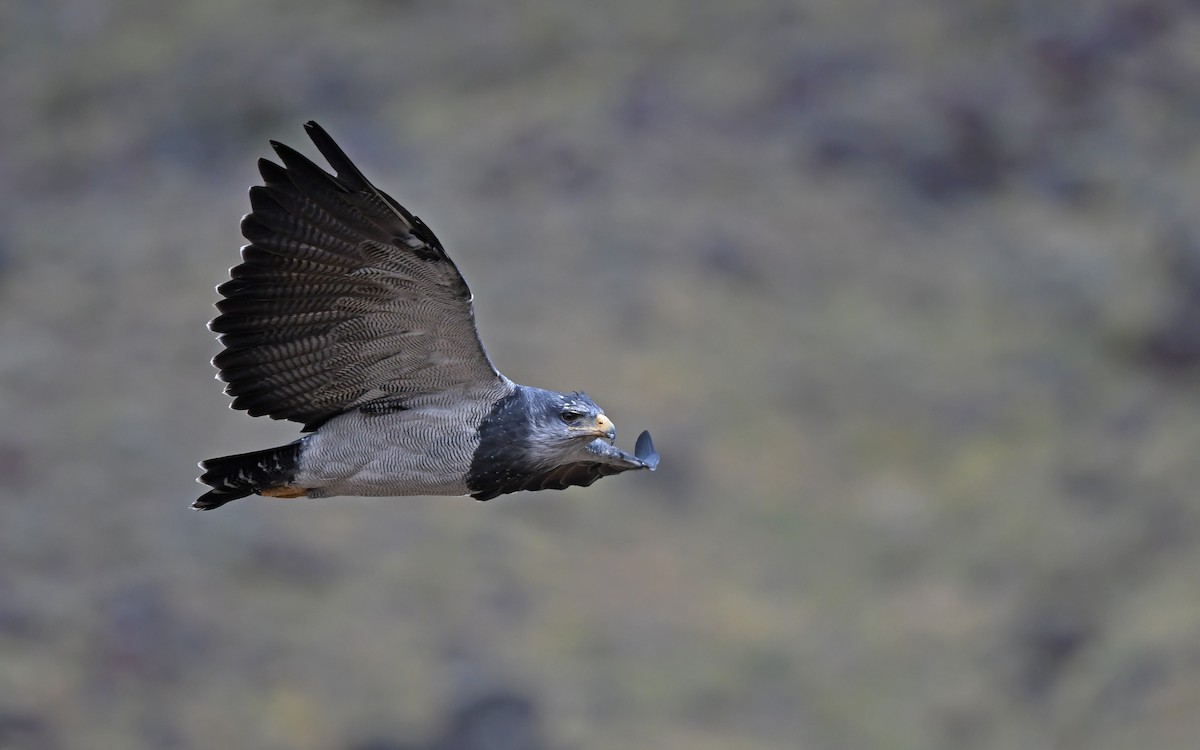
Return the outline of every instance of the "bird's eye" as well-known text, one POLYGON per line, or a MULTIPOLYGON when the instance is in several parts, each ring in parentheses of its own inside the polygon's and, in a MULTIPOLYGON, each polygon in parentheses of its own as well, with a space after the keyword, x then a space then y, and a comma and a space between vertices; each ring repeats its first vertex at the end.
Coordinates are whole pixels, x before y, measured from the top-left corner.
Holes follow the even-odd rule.
POLYGON ((572 410, 565 410, 560 414, 564 422, 571 423, 576 422, 584 416, 582 413, 572 410))

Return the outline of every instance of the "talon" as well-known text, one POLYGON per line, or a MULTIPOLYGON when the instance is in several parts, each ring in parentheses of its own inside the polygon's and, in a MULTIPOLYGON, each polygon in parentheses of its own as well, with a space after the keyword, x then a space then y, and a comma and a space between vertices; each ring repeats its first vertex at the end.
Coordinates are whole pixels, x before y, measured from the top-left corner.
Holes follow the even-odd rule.
POLYGON ((268 488, 259 491, 258 494, 266 497, 283 498, 287 499, 305 497, 307 494, 306 490, 300 488, 283 486, 283 487, 268 488))

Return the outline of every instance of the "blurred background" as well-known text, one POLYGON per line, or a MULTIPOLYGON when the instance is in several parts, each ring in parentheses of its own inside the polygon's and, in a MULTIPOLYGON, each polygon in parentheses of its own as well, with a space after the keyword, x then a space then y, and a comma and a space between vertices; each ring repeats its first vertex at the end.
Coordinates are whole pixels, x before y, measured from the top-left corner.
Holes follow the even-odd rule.
POLYGON ((255 748, 298 750, 812 749, 1195 748, 1200 727, 1200 4, 1178 0, 944 0, 521 2, 18 0, 0 6, 0 747, 11 748, 255 748), (197 460, 289 442, 298 428, 230 411, 208 361, 219 349, 204 325, 241 240, 237 225, 271 137, 315 155, 300 125, 318 119, 377 183, 433 226, 474 288, 481 333, 498 368, 520 383, 588 391, 617 422, 623 447, 649 427, 664 458, 659 472, 613 477, 587 489, 506 496, 488 503, 442 498, 240 501, 215 513, 192 513, 197 460))

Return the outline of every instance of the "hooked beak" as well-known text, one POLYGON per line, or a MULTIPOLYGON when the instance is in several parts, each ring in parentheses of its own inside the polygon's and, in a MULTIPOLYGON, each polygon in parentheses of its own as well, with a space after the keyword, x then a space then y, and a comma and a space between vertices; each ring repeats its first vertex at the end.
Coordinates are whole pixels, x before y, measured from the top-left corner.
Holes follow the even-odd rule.
POLYGON ((604 414, 598 414, 595 419, 594 423, 582 423, 577 426, 569 428, 571 432, 583 437, 596 438, 603 438, 611 442, 615 440, 616 434, 615 424, 604 414))
POLYGON ((614 424, 605 414, 598 414, 596 420, 596 428, 599 433, 610 441, 615 440, 616 434, 616 429, 614 424))

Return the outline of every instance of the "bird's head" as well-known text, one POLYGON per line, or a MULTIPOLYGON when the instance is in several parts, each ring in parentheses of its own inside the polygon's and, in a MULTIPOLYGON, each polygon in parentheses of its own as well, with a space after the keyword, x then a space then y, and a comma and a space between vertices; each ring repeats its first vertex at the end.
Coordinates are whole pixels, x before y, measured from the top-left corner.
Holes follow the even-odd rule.
POLYGON ((586 486, 603 476, 638 469, 655 470, 659 459, 647 432, 642 434, 632 455, 615 447, 616 430, 612 422, 588 396, 580 392, 562 393, 518 385, 510 394, 496 402, 478 427, 479 441, 467 477, 467 485, 476 499, 483 500, 518 490, 556 489, 577 485, 586 486))
POLYGON ((581 392, 561 393, 538 390, 531 394, 530 425, 531 430, 527 438, 534 452, 547 463, 557 463, 583 459, 588 455, 586 449, 589 444, 598 439, 611 444, 616 438, 616 427, 591 398, 581 392))
POLYGON ((589 441, 596 438, 602 438, 612 442, 616 436, 615 425, 585 393, 573 392, 566 394, 552 394, 557 398, 552 398, 548 406, 547 422, 560 428, 568 439, 589 441))

